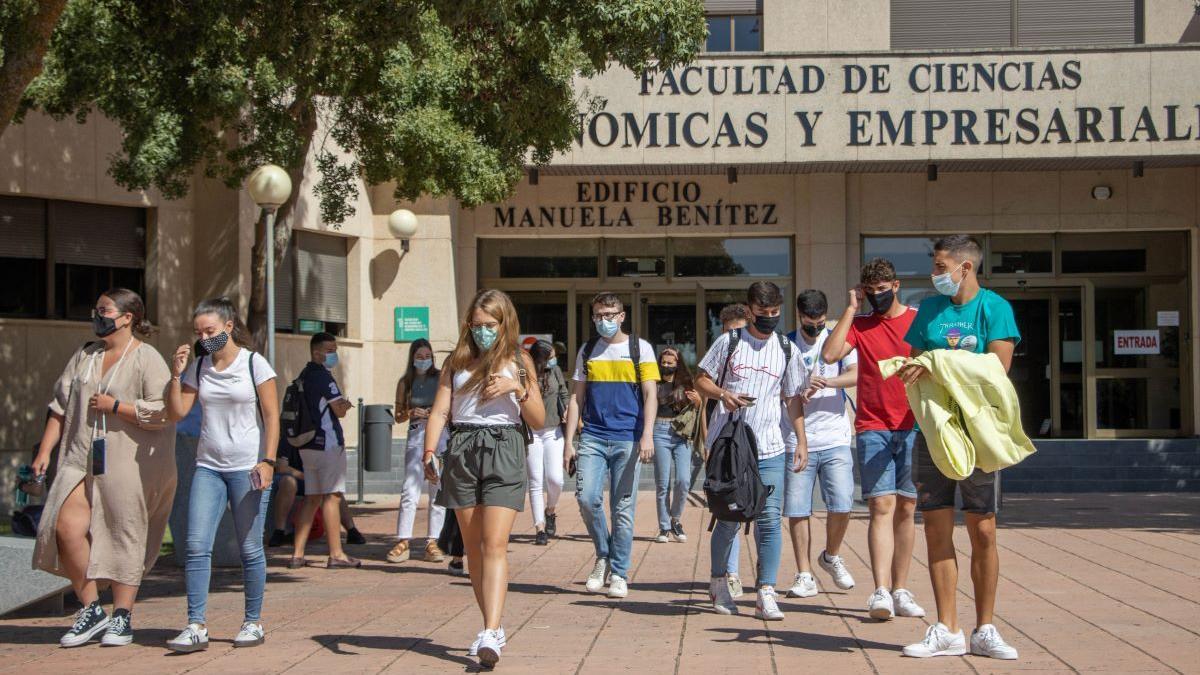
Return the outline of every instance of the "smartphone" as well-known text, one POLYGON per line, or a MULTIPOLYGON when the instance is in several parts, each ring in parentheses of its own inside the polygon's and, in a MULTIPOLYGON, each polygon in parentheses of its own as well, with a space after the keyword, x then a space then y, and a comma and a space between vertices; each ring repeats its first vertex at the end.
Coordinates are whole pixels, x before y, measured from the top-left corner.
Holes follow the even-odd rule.
POLYGON ((435 456, 431 456, 427 463, 428 465, 432 466, 434 474, 440 479, 441 468, 438 459, 435 454, 435 456))
POLYGON ((249 478, 253 490, 262 490, 263 486, 259 472, 255 469, 251 469, 249 478))
POLYGON ((747 407, 753 406, 757 399, 756 397, 743 395, 738 395, 738 398, 744 402, 747 407))
POLYGON ((575 477, 577 470, 577 457, 573 456, 569 461, 568 466, 568 477, 575 477))
POLYGON ((92 474, 99 477, 105 473, 106 457, 106 440, 103 436, 92 441, 92 474))

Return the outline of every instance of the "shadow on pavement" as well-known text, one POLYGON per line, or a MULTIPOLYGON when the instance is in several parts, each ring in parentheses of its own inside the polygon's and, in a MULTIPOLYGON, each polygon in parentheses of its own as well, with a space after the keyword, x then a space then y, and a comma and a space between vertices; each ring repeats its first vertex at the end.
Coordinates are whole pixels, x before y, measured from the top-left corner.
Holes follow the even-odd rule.
POLYGON ((473 669, 477 668, 477 662, 469 657, 452 653, 464 650, 435 643, 427 638, 415 638, 400 636, 357 635, 315 635, 310 638, 334 654, 352 656, 360 652, 346 650, 345 647, 356 647, 361 649, 410 651, 473 669))
POLYGON ((824 651, 838 653, 853 653, 864 649, 883 650, 898 653, 904 645, 885 643, 867 640, 859 640, 849 636, 815 634, 798 631, 776 630, 767 631, 761 628, 738 629, 734 628, 709 628, 707 632, 727 635, 725 639, 713 638, 716 642, 764 643, 769 640, 779 645, 813 651, 824 651))

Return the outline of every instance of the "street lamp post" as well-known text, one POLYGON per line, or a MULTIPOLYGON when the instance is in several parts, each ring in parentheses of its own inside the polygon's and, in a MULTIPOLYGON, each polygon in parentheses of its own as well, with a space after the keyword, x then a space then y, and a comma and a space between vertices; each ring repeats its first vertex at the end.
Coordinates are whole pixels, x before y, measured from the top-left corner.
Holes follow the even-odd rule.
POLYGON ((412 211, 405 209, 397 209, 388 216, 388 227, 391 234, 396 238, 401 240, 401 247, 403 252, 407 253, 409 250, 409 240, 416 234, 418 227, 418 220, 416 215, 412 211))
POLYGON ((259 166, 247 179, 247 189, 251 197, 258 206, 266 212, 264 240, 266 248, 267 341, 267 358, 272 367, 275 367, 276 349, 275 350, 274 228, 277 209, 290 198, 292 187, 291 179, 285 169, 273 164, 259 166))

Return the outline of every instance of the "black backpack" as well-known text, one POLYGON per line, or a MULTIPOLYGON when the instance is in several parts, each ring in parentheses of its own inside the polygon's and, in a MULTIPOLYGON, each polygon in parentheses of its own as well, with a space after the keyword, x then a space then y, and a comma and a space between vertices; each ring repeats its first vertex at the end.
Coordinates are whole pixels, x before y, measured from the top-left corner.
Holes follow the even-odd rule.
POLYGON ((281 405, 280 421, 281 433, 291 447, 301 448, 311 443, 317 434, 317 426, 309 408, 303 381, 301 375, 292 381, 286 389, 281 405))
MULTIPOLYGON (((712 532, 717 520, 744 523, 748 534, 750 525, 764 510, 767 498, 773 493, 774 487, 763 484, 758 467, 758 450, 756 437, 739 412, 725 422, 709 450, 703 487, 709 509, 712 515, 708 529, 712 532)), ((723 386, 733 356, 740 340, 739 332, 735 330, 729 332, 729 347, 717 386, 723 386)), ((778 333, 785 356, 785 372, 791 360, 790 340, 778 333)))

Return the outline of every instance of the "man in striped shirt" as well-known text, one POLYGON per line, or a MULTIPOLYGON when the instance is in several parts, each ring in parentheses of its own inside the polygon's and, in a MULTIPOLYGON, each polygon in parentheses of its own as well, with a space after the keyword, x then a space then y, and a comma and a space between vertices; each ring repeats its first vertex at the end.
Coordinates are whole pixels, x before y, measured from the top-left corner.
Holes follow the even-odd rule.
MULTIPOLYGON (((781 315, 783 296, 778 286, 769 282, 755 282, 748 291, 748 304, 753 315, 753 322, 738 331, 738 339, 733 355, 729 354, 730 334, 724 334, 715 341, 699 365, 696 388, 704 396, 721 402, 712 420, 706 442, 710 447, 727 420, 739 410, 755 435, 759 452, 759 471, 764 484, 772 489, 765 508, 756 521, 756 542, 758 553, 756 618, 766 620, 782 620, 774 588, 782 550, 781 511, 784 489, 785 447, 780 428, 782 409, 778 402, 781 397, 787 400, 787 412, 799 438, 792 470, 799 471, 806 465, 807 459, 802 403, 797 395, 802 389, 806 377, 798 359, 784 351, 785 340, 776 331, 781 315)), ((739 523, 721 521, 716 525, 711 541, 711 576, 710 593, 714 598, 714 608, 718 613, 731 614, 737 611, 727 586, 728 554, 739 529, 739 523)))

